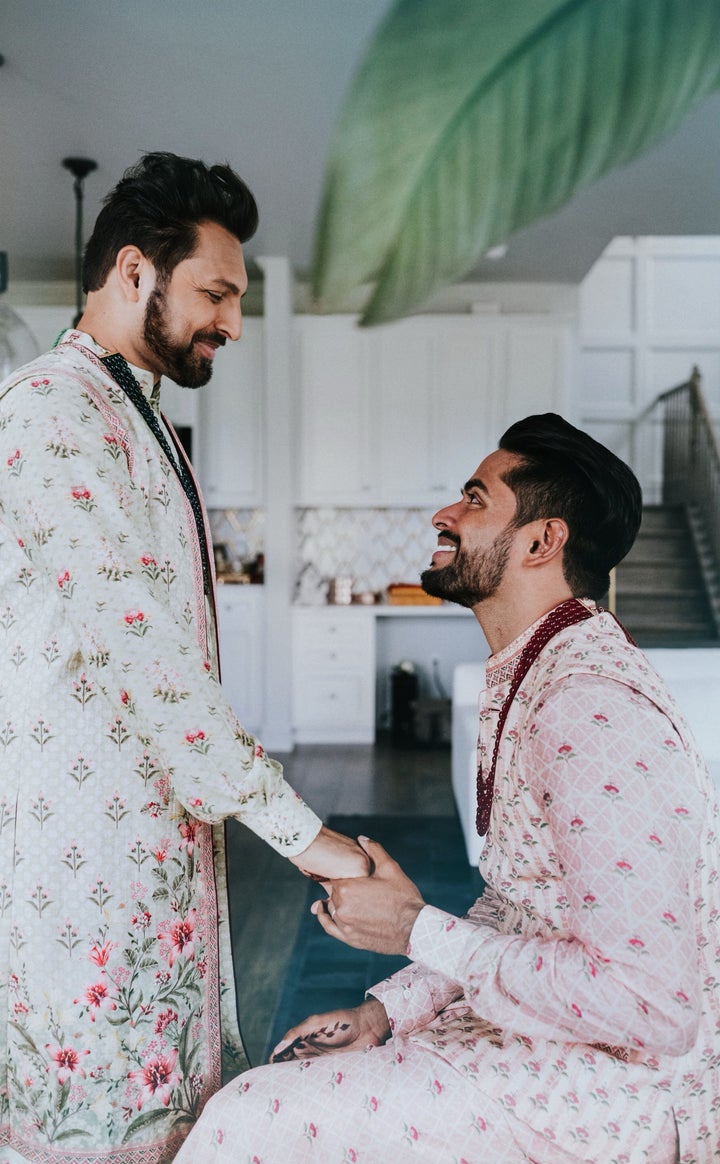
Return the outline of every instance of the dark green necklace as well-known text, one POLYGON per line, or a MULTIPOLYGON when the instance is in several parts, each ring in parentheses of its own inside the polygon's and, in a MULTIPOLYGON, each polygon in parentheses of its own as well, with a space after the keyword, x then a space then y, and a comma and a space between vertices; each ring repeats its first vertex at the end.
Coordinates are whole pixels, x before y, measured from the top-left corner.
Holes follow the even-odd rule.
POLYGON ((120 386, 146 422, 176 473, 193 512, 201 555, 204 591, 207 596, 211 594, 211 575, 203 510, 198 491, 193 478, 184 461, 182 453, 178 450, 177 456, 173 456, 169 442, 161 426, 157 415, 143 392, 126 359, 118 352, 101 358, 101 361, 116 382, 120 386))

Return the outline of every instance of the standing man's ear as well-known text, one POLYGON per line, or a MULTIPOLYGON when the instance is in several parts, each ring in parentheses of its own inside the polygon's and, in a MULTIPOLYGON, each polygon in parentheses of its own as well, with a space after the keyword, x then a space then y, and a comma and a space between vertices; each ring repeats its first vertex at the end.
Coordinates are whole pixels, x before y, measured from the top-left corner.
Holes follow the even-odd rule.
POLYGON ((154 283, 154 269, 139 249, 133 245, 125 245, 117 254, 115 264, 115 270, 120 288, 123 295, 128 301, 135 302, 141 298, 143 281, 151 275, 154 283))

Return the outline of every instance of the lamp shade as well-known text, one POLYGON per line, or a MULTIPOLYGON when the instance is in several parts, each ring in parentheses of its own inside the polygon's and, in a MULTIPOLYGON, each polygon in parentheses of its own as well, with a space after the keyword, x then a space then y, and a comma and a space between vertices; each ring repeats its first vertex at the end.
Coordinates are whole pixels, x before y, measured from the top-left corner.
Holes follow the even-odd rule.
POLYGON ((38 344, 31 330, 20 317, 5 301, 4 293, 7 288, 7 253, 0 251, 0 382, 13 371, 39 354, 38 344))

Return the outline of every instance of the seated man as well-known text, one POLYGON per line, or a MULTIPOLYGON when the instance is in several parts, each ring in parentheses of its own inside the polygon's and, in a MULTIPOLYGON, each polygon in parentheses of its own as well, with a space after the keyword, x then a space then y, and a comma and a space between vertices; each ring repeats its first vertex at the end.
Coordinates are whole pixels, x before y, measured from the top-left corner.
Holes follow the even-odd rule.
POLYGON ((720 1152, 720 986, 718 806, 707 772, 683 718, 662 682, 613 616, 594 604, 607 591, 609 570, 629 552, 641 520, 641 491, 631 471, 608 450, 554 414, 528 418, 512 426, 462 489, 461 500, 435 514, 438 547, 422 579, 425 590, 473 609, 493 652, 480 705, 478 829, 488 834, 479 867, 488 887, 465 918, 456 918, 424 902, 416 888, 377 843, 359 838, 376 867, 371 879, 333 881, 314 909, 326 933, 359 948, 410 955, 412 964, 372 989, 361 1006, 309 1018, 288 1033, 273 1053, 274 1064, 243 1074, 212 1099, 177 1159, 181 1162, 304 1162, 495 1164, 577 1162, 659 1164, 710 1162, 720 1152))

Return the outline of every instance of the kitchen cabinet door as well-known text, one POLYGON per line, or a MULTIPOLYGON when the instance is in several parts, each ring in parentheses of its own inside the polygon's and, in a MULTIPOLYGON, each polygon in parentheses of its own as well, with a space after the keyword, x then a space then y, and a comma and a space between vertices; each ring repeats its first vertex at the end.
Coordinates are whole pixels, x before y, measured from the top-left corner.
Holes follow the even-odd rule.
POLYGON ((260 734, 264 710, 263 703, 264 674, 263 667, 263 636, 264 592, 261 586, 224 584, 218 586, 217 613, 222 687, 240 722, 251 734, 260 734))
POLYGON ((198 451, 195 458, 206 504, 210 508, 250 508, 263 505, 263 386, 264 382, 263 341, 263 321, 258 318, 246 318, 243 322, 243 332, 240 341, 230 343, 216 354, 212 379, 205 387, 198 390, 198 451))
POLYGON ((437 504, 446 504, 458 498, 462 486, 485 456, 495 449, 500 433, 495 426, 496 400, 501 393, 500 376, 503 357, 503 336, 498 327, 473 318, 444 317, 435 319, 435 355, 437 374, 433 395, 429 465, 437 504))
POLYGON ((372 743, 375 737, 375 621, 372 610, 355 607, 343 608, 297 608, 293 609, 293 726, 296 741, 300 743, 372 743))
POLYGON ((367 356, 368 335, 357 328, 354 316, 329 316, 325 317, 300 317, 296 320, 298 381, 299 385, 300 485, 300 503, 307 505, 368 505, 373 503, 373 484, 369 461, 369 406, 367 356))
POLYGON ((436 376, 433 322, 426 317, 418 317, 377 329, 370 337, 371 346, 368 361, 370 375, 367 387, 371 402, 370 446, 369 455, 374 485, 374 499, 377 504, 402 506, 432 504, 439 498, 433 467, 433 394, 436 376))

